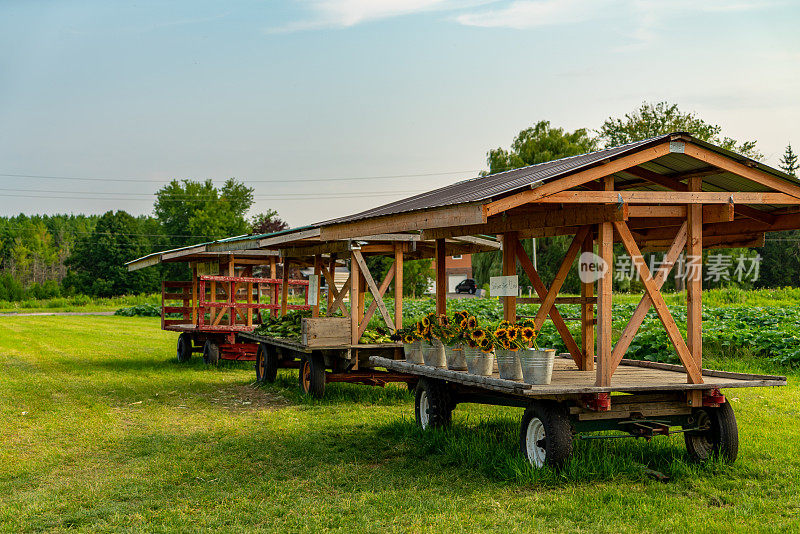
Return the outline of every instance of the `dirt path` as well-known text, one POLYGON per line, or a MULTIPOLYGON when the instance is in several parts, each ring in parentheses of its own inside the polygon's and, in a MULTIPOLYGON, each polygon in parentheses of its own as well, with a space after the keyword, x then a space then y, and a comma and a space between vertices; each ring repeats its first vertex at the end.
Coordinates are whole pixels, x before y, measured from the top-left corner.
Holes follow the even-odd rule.
POLYGON ((43 312, 21 313, 17 313, 13 312, 9 313, 0 313, 0 317, 36 316, 109 316, 114 315, 115 311, 98 311, 94 312, 43 312))

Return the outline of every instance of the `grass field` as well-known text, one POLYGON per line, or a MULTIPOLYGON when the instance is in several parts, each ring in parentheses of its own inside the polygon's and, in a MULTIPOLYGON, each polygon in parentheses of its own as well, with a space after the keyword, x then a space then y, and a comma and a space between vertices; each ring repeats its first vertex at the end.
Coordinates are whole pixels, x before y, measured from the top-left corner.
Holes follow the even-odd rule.
MULTIPOLYGON (((48 530, 173 532, 218 529, 227 531, 462 532, 482 531, 627 532, 697 531, 704 532, 798 531, 800 524, 800 375, 790 371, 788 388, 728 391, 740 425, 740 459, 733 467, 714 463, 697 467, 687 463, 681 438, 578 442, 575 458, 563 473, 532 470, 517 452, 517 426, 521 410, 462 405, 455 411, 452 429, 422 434, 412 423, 412 396, 397 386, 383 389, 343 384, 329 384, 327 398, 318 402, 298 395, 296 372, 281 371, 276 385, 254 387, 252 365, 240 364, 209 368, 197 361, 185 366, 174 362, 175 334, 159 331, 158 319, 110 317, 3 317, 0 324, 0 529, 12 532, 48 530), (651 477, 648 468, 671 477, 666 484, 651 477)), ((707 354, 705 365, 738 370, 781 372, 766 362, 724 360, 707 354)))

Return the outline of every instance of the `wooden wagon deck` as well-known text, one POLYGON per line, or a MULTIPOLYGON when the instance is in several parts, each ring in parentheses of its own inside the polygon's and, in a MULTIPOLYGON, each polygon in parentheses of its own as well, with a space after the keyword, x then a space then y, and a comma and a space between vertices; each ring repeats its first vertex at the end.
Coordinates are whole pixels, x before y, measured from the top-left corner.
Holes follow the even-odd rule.
POLYGON ((556 358, 551 385, 532 385, 500 378, 496 370, 492 377, 483 377, 466 372, 435 368, 376 356, 371 358, 373 365, 395 371, 439 379, 498 392, 528 397, 617 392, 676 391, 775 386, 786 386, 786 377, 782 376, 738 373, 703 369, 704 382, 700 384, 687 383, 685 370, 682 366, 644 361, 623 359, 609 386, 595 386, 595 371, 580 371, 571 358, 556 358))

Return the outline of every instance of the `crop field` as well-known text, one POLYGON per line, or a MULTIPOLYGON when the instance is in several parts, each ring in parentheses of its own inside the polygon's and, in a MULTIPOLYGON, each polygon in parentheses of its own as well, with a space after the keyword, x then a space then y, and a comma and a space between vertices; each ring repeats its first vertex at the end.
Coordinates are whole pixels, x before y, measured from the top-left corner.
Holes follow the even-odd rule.
POLYGON ((782 360, 778 348, 765 352, 754 346, 769 339, 747 337, 774 330, 775 346, 796 347, 789 335, 797 314, 781 300, 753 295, 757 310, 743 302, 717 302, 707 307, 709 340, 715 337, 714 320, 733 345, 708 342, 704 365, 722 369, 787 374, 788 387, 727 391, 740 425, 740 457, 733 467, 714 462, 699 466, 688 463, 681 438, 576 441, 576 455, 563 472, 532 469, 516 450, 520 409, 460 405, 450 429, 423 433, 413 425, 413 398, 402 386, 382 388, 330 383, 323 401, 299 395, 296 371, 281 370, 276 384, 255 387, 252 364, 226 364, 211 369, 195 358, 189 365, 174 362, 176 334, 160 331, 156 317, 2 317, 0 325, 0 531, 192 531, 215 529, 236 532, 256 531, 429 532, 519 531, 586 532, 694 531, 707 532, 797 531, 800 519, 800 373, 791 360, 782 360))

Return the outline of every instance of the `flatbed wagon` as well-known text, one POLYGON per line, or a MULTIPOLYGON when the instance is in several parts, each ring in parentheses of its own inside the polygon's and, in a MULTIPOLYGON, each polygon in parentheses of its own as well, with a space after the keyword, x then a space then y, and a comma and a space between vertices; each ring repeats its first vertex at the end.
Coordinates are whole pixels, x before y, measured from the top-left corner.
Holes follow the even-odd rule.
POLYGON ((371 358, 373 366, 418 377, 418 384, 415 399, 415 419, 423 429, 445 426, 450 423, 452 411, 461 403, 501 405, 524 408, 519 437, 521 451, 536 465, 560 465, 572 454, 573 436, 602 431, 618 431, 608 437, 632 436, 649 439, 655 436, 683 433, 690 456, 701 461, 713 453, 735 460, 738 450, 738 433, 735 417, 722 391, 727 389, 786 385, 786 377, 780 376, 738 373, 703 369, 703 384, 686 383, 684 367, 678 365, 623 359, 609 386, 596 386, 594 371, 579 370, 570 356, 556 358, 550 384, 536 385, 500 378, 496 370, 492 376, 477 376, 464 371, 449 370, 376 356, 371 358))

